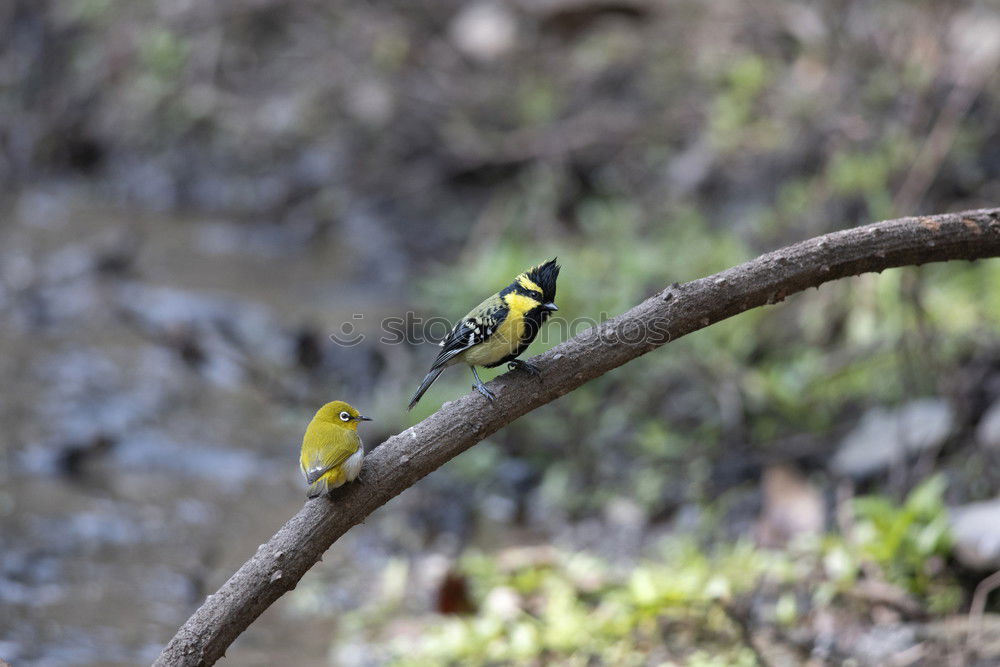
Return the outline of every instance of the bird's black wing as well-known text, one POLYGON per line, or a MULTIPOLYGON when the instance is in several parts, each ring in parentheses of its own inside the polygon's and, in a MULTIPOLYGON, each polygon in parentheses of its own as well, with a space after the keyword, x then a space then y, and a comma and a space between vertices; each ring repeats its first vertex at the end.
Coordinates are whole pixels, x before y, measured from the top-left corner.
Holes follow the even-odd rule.
POLYGON ((442 349, 410 402, 408 409, 412 409, 449 363, 455 361, 457 356, 489 339, 508 315, 509 308, 498 293, 485 300, 458 322, 440 344, 442 349))
POLYGON ((508 310, 505 303, 499 297, 495 296, 486 300, 457 323, 441 343, 442 348, 431 368, 432 371, 443 367, 456 356, 483 342, 493 335, 497 327, 506 316, 508 310))

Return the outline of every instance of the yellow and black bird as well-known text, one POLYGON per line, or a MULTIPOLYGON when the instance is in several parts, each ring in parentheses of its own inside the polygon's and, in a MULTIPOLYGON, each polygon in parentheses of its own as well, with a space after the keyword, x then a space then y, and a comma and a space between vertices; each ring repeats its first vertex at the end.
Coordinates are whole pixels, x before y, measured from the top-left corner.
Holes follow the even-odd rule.
POLYGON ((333 401, 320 408, 308 425, 303 440, 300 457, 300 467, 308 486, 308 497, 312 498, 323 494, 357 478, 362 467, 364 454, 363 445, 357 431, 358 422, 372 420, 362 415, 354 408, 344 401, 333 401))
POLYGON ((506 362, 511 369, 519 368, 537 376, 540 372, 534 365, 515 358, 523 353, 535 338, 544 322, 552 312, 558 310, 555 304, 556 283, 560 268, 553 259, 518 275, 513 282, 498 293, 486 299, 459 321, 441 344, 442 349, 409 404, 410 410, 446 367, 461 362, 470 365, 475 381, 473 388, 491 401, 496 397, 481 381, 475 367, 493 368, 506 362))

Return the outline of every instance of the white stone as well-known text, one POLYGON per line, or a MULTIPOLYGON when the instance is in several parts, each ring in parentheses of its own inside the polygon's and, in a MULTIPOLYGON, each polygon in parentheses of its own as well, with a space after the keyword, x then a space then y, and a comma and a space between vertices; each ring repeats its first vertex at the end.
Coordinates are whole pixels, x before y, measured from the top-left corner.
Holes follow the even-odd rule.
POLYGON ((989 448, 1000 448, 1000 399, 989 408, 983 416, 976 430, 976 437, 977 441, 981 446, 989 448))
POLYGON ((449 28, 449 35, 453 44, 461 51, 471 57, 484 62, 492 61, 510 50, 513 46, 516 36, 516 24, 514 16, 505 6, 497 2, 483 1, 468 4, 455 16, 449 28))
POLYGON ((856 426, 842 441, 831 463, 833 471, 842 475, 861 477, 889 467, 894 461, 901 460, 912 454, 940 446, 951 433, 954 422, 954 412, 950 405, 942 399, 928 398, 915 400, 897 409, 875 408, 867 411, 856 426))
POLYGON ((955 541, 955 554, 957 559, 966 566, 974 569, 993 570, 1000 568, 1000 498, 988 501, 973 503, 955 508, 950 511, 950 520, 953 537, 955 541))

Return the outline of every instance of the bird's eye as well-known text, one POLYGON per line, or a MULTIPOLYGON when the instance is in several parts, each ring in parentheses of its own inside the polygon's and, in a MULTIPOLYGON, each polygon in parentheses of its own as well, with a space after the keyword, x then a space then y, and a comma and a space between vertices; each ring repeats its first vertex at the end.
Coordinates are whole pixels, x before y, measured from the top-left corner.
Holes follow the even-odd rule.
POLYGON ((348 412, 344 411, 342 411, 339 416, 342 421, 346 422, 350 421, 351 417, 351 416, 348 412))

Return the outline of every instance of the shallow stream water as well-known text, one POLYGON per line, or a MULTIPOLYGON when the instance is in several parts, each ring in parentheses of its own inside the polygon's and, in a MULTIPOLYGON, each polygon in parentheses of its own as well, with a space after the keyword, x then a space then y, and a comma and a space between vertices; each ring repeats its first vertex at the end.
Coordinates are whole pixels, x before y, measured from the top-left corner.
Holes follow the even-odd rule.
MULTIPOLYGON (((301 506, 304 498, 296 460, 302 431, 313 410, 327 400, 349 396, 361 406, 371 405, 379 360, 366 348, 336 350, 324 333, 361 306, 374 313, 401 297, 352 284, 352 252, 341 244, 314 245, 286 229, 223 222, 135 216, 92 206, 73 192, 39 192, 21 196, 6 209, 0 235, 0 374, 2 385, 0 449, 0 656, 15 665, 148 663, 195 607, 301 506)), ((278 654, 298 665, 327 652, 330 628, 319 621, 283 613, 280 605, 230 652, 235 664, 263 664, 278 654)), ((359 530, 368 550, 363 561, 355 556, 358 538, 352 534, 317 570, 342 573, 360 563, 375 569, 386 554, 359 530)), ((366 441, 375 443, 393 426, 390 419, 367 430, 366 441)), ((329 604, 350 604, 350 589, 329 604)))

